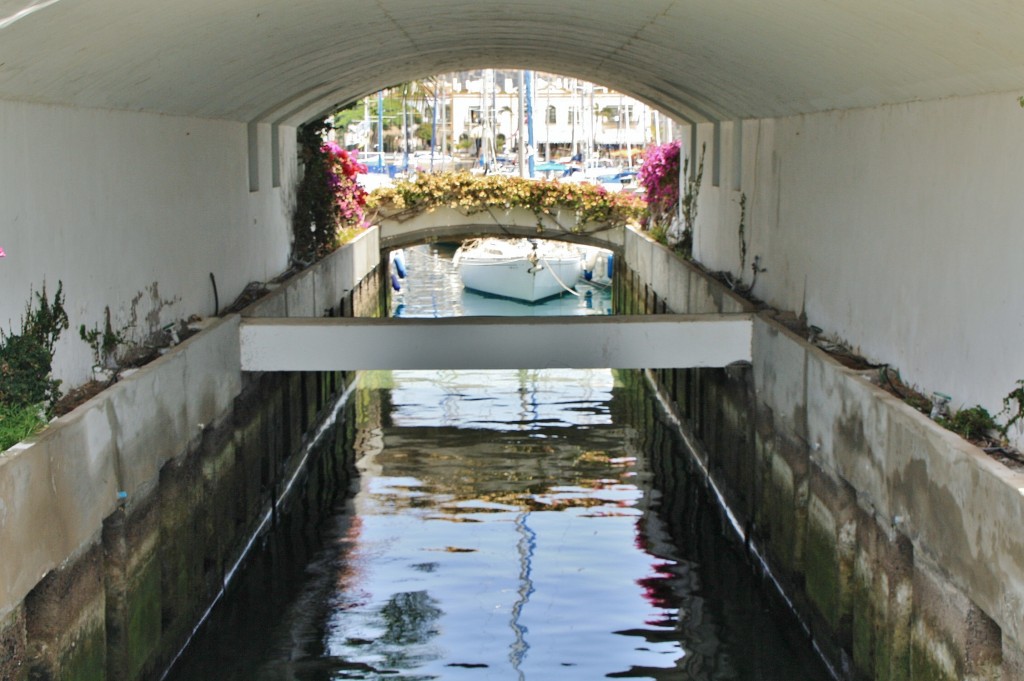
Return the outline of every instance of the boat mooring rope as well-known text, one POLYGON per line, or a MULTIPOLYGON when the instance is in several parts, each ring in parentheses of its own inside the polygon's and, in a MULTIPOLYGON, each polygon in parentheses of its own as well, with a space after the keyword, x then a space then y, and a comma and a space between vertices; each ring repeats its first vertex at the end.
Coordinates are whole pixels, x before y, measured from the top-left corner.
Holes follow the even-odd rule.
POLYGON ((547 260, 538 254, 538 258, 549 270, 556 282, 566 291, 580 298, 582 294, 567 285, 561 280, 547 261, 547 260))

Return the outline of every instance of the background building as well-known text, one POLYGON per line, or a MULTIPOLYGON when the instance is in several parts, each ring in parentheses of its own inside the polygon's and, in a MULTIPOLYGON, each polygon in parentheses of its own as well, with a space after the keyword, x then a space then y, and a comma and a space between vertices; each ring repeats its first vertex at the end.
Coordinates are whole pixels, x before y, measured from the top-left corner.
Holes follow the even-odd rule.
POLYGON ((436 153, 486 160, 504 159, 515 160, 521 127, 527 122, 526 109, 532 109, 534 149, 537 161, 578 158, 618 157, 626 164, 635 159, 646 145, 671 139, 675 133, 673 121, 642 102, 599 85, 574 78, 543 73, 487 69, 448 74, 403 85, 361 100, 352 111, 364 113, 346 123, 345 144, 370 152, 378 151, 383 126, 383 152, 428 151, 432 144, 436 153), (404 102, 404 114, 388 106, 387 102, 404 102))

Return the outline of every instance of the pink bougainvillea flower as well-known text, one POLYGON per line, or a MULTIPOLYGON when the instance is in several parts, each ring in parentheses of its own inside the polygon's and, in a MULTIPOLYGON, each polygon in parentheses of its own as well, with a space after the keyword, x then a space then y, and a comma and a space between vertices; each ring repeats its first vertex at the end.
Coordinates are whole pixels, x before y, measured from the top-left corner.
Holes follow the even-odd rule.
POLYGON ((0 258, 6 257, 6 253, 4 251, 2 247, 0 247, 0 258))
POLYGON ((653 209, 668 210, 678 201, 679 183, 678 178, 680 169, 681 143, 677 140, 665 144, 648 147, 644 152, 643 161, 638 174, 638 183, 645 188, 645 197, 648 203, 653 209))

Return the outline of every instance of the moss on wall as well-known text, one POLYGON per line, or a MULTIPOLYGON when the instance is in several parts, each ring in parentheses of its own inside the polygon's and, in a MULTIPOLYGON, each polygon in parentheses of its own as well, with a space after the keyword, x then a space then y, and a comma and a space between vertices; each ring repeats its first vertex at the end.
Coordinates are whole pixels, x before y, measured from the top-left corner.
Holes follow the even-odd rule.
MULTIPOLYGON (((107 672, 107 650, 105 630, 98 618, 94 625, 79 633, 73 645, 66 651, 59 664, 59 671, 53 679, 63 681, 110 681, 107 672)), ((38 678, 33 674, 30 678, 34 679, 38 678)))
POLYGON ((807 595, 831 629, 837 628, 839 617, 839 598, 838 567, 835 520, 827 507, 817 496, 812 495, 808 509, 807 540, 804 566, 807 595))

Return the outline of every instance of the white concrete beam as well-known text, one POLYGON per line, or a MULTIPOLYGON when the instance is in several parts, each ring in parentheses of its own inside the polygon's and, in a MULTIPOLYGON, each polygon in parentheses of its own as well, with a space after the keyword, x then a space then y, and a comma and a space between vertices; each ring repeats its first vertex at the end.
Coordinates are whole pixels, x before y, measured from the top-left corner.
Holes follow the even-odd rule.
POLYGON ((656 315, 652 316, 591 316, 519 318, 471 317, 432 319, 354 319, 350 318, 282 319, 244 319, 240 327, 241 365, 245 371, 290 371, 400 369, 656 368, 717 367, 751 360, 752 321, 750 315, 656 315))

